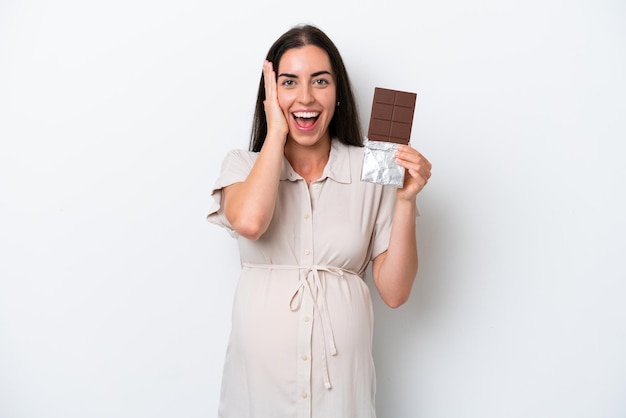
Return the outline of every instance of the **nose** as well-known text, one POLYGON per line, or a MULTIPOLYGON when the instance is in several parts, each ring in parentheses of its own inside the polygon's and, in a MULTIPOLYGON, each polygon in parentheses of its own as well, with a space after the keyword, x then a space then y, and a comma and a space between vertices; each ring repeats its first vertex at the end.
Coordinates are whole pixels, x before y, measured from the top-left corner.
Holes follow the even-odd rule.
POLYGON ((300 102, 305 104, 310 103, 315 100, 311 90, 313 88, 309 85, 303 85, 300 92, 299 97, 300 102))

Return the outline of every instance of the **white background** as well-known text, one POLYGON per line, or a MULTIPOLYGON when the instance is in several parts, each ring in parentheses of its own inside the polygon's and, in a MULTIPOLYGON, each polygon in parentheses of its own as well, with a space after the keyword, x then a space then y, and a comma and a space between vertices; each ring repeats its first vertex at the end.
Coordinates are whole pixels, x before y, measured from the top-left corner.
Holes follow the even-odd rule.
POLYGON ((247 148, 253 108, 263 59, 272 41, 295 23, 315 23, 329 34, 344 55, 366 125, 375 86, 418 92, 412 142, 433 162, 433 177, 419 198, 422 215, 418 222, 421 264, 412 299, 397 311, 384 307, 374 292, 379 417, 386 418, 626 418, 626 126, 626 5, 622 0, 436 1, 398 1, 240 2, 117 0, 99 2, 75 0, 1 0, 0 17, 0 418, 194 418, 216 416, 221 369, 230 325, 229 316, 239 268, 236 242, 223 230, 204 221, 211 202, 209 194, 225 153, 232 148, 247 148))

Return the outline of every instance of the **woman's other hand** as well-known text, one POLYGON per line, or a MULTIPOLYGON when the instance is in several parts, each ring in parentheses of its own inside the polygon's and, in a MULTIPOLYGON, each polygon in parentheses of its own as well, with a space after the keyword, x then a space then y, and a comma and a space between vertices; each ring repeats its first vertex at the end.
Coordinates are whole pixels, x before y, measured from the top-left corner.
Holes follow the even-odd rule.
POLYGON ((397 164, 405 168, 405 174, 403 187, 398 189, 398 197, 407 200, 414 200, 417 194, 421 191, 428 181, 431 175, 431 164, 420 152, 408 145, 399 144, 395 155, 397 164))

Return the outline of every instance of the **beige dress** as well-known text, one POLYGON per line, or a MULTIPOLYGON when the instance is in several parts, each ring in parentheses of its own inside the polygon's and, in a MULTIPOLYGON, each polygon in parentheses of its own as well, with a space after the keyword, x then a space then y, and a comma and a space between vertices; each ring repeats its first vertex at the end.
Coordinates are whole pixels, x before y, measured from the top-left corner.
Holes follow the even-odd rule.
POLYGON ((372 354, 373 314, 369 289, 363 278, 368 262, 387 249, 396 188, 360 181, 360 174, 363 158, 363 148, 347 146, 333 140, 329 160, 321 178, 310 185, 284 160, 274 216, 268 230, 256 242, 239 237, 224 216, 221 204, 221 190, 228 185, 245 180, 258 154, 240 150, 231 151, 226 157, 212 193, 214 201, 207 220, 225 228, 238 239, 242 268, 234 300, 231 333, 224 366, 219 407, 219 418, 375 418, 375 373, 372 354))

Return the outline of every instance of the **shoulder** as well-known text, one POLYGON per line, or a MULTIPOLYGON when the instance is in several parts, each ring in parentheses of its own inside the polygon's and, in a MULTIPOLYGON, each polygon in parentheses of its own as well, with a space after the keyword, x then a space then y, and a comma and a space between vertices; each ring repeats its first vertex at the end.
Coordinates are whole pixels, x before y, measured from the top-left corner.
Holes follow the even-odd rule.
POLYGON ((382 184, 363 180, 363 167, 366 150, 365 146, 344 145, 349 156, 351 171, 351 175, 353 180, 353 184, 357 184, 361 188, 374 195, 377 196, 386 204, 390 202, 395 202, 396 188, 392 186, 382 184))
POLYGON ((333 144, 333 149, 337 154, 338 160, 343 161, 348 161, 352 172, 360 171, 362 166, 364 154, 364 147, 361 147, 353 145, 344 144, 337 140, 335 140, 333 144))
POLYGON ((377 196, 382 197, 383 194, 391 194, 388 192, 395 192, 395 188, 362 180, 363 165, 365 154, 365 147, 361 146, 349 145, 341 143, 338 140, 335 148, 339 157, 337 161, 341 161, 341 166, 349 170, 349 174, 344 171, 349 177, 348 183, 352 185, 353 190, 358 190, 370 196, 377 196))
POLYGON ((332 145, 336 150, 339 154, 359 155, 363 155, 364 146, 351 145, 343 143, 335 138, 332 143, 332 145))
POLYGON ((250 161, 254 162, 258 157, 258 153, 241 149, 232 149, 228 151, 223 161, 235 160, 246 161, 250 161))
POLYGON ((258 156, 258 153, 253 152, 241 149, 233 149, 228 151, 226 155, 223 160, 222 167, 222 171, 238 170, 245 169, 250 169, 254 164, 258 156))

